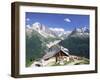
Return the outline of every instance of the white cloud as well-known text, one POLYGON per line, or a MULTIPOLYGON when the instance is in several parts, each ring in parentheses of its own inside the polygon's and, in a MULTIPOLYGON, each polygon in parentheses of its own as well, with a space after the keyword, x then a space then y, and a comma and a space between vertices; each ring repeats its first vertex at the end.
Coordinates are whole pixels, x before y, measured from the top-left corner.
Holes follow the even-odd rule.
POLYGON ((27 28, 31 28, 30 25, 26 25, 27 28))
POLYGON ((66 22, 70 22, 72 21, 68 18, 65 18, 64 21, 66 22))
POLYGON ((66 31, 66 33, 71 33, 73 31, 66 31))
POLYGON ((55 31, 64 31, 64 29, 62 28, 50 28, 50 30, 55 31))
POLYGON ((29 17, 28 19, 27 17, 26 21, 30 21, 29 17))

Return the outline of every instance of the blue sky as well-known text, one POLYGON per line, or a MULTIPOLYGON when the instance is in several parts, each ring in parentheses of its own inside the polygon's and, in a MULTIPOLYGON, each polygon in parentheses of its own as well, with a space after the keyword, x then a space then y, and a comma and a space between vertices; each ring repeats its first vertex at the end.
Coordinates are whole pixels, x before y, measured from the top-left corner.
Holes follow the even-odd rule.
POLYGON ((62 28, 66 31, 69 31, 67 30, 71 31, 76 28, 85 27, 89 28, 89 15, 83 15, 69 14, 58 14, 44 13, 40 13, 26 12, 26 18, 25 16, 26 21, 26 25, 30 25, 30 27, 33 23, 37 22, 41 22, 40 23, 45 25, 46 26, 54 28, 62 28))

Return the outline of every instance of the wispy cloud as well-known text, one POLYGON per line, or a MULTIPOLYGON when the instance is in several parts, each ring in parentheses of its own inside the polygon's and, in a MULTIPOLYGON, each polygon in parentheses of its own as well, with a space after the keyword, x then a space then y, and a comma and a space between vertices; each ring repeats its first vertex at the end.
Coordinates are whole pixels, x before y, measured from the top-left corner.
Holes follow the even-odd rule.
POLYGON ((55 31, 64 31, 64 29, 62 28, 49 28, 50 30, 55 31))
POLYGON ((29 17, 28 19, 27 17, 26 21, 30 21, 29 17))
POLYGON ((64 21, 66 22, 70 22, 72 21, 68 18, 65 18, 64 21))

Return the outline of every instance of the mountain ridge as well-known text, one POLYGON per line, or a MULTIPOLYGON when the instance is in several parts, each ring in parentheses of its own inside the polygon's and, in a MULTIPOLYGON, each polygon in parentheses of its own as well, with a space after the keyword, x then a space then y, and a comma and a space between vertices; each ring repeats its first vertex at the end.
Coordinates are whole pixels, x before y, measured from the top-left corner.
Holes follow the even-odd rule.
POLYGON ((72 54, 85 57, 88 58, 89 58, 89 29, 83 28, 77 28, 71 31, 68 31, 70 32, 64 30, 63 32, 63 30, 61 31, 58 30, 58 32, 54 30, 49 30, 51 29, 47 26, 45 26, 45 25, 38 22, 34 23, 33 22, 32 26, 28 25, 26 27, 26 57, 27 55, 26 60, 26 65, 30 65, 27 63, 32 63, 30 62, 36 60, 40 58, 44 55, 46 49, 50 48, 53 45, 59 44, 60 45, 68 49, 69 49, 70 53, 71 54, 72 54))
POLYGON ((51 37, 61 37, 63 35, 68 35, 72 32, 70 31, 64 31, 60 29, 62 28, 51 28, 50 26, 50 29, 47 25, 46 27, 45 25, 38 22, 36 22, 32 24, 32 26, 27 25, 27 27, 25 28, 29 29, 29 30, 31 34, 32 30, 34 30, 41 34, 42 36, 46 37, 46 38, 50 36, 51 37))

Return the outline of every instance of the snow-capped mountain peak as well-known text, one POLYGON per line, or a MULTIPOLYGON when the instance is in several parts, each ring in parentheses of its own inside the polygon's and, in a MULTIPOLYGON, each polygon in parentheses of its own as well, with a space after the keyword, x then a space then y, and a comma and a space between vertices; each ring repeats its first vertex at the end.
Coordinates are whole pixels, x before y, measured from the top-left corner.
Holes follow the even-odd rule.
POLYGON ((56 38, 57 37, 62 38, 60 39, 67 38, 69 36, 75 36, 73 37, 78 36, 79 37, 84 35, 88 36, 89 34, 89 29, 86 27, 76 28, 72 31, 65 31, 65 29, 61 28, 57 27, 59 28, 55 27, 51 27, 45 26, 45 25, 38 22, 36 22, 31 25, 33 26, 28 25, 26 26, 28 30, 27 29, 28 33, 31 33, 33 29, 34 30, 44 37, 46 38, 51 37, 56 38))
POLYGON ((87 27, 84 27, 80 28, 76 28, 72 31, 74 32, 79 33, 84 33, 88 31, 89 33, 89 29, 87 27))
POLYGON ((42 25, 38 22, 35 22, 34 24, 33 22, 33 26, 37 27, 42 25))
POLYGON ((71 33, 69 36, 74 37, 82 37, 80 38, 84 37, 88 37, 89 35, 89 29, 85 27, 81 27, 83 28, 75 28, 71 33))
POLYGON ((55 37, 52 33, 51 29, 50 31, 49 28, 42 24, 38 22, 36 22, 32 24, 31 28, 28 28, 28 29, 37 31, 38 33, 42 35, 42 36, 46 38, 49 37, 55 37))
POLYGON ((40 31, 42 26, 39 22, 36 22, 32 24, 32 29, 37 30, 35 31, 40 31))

